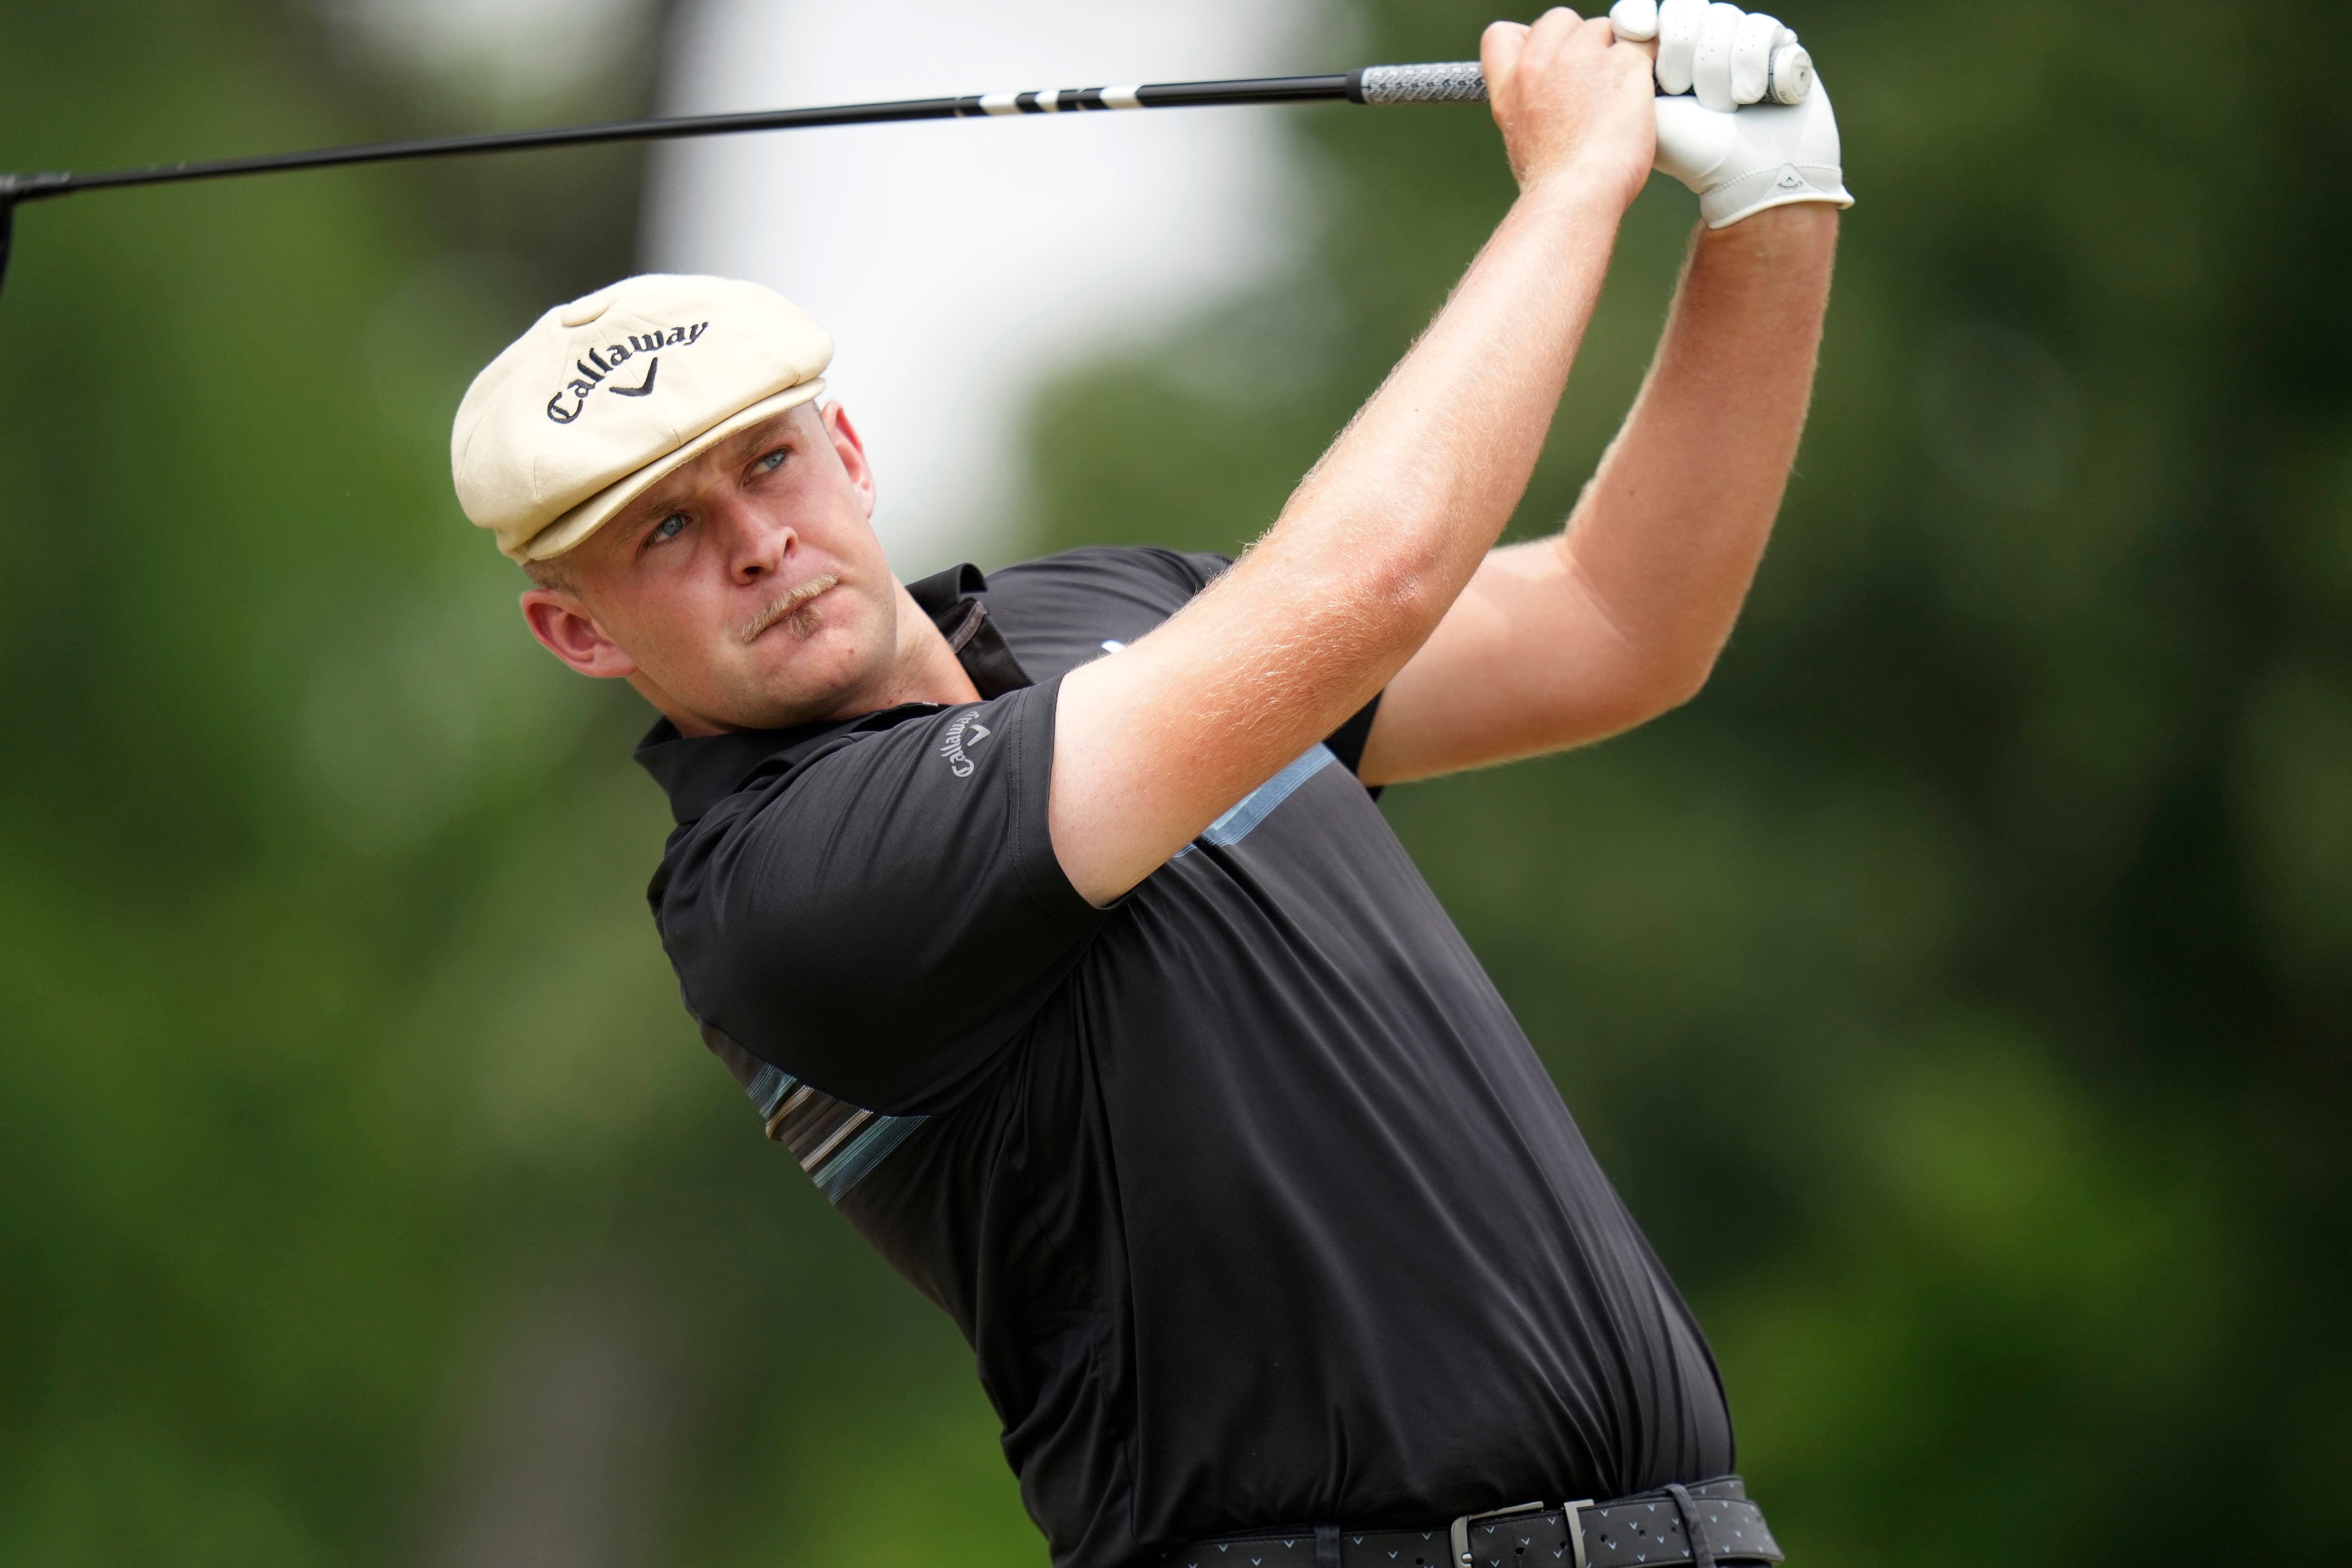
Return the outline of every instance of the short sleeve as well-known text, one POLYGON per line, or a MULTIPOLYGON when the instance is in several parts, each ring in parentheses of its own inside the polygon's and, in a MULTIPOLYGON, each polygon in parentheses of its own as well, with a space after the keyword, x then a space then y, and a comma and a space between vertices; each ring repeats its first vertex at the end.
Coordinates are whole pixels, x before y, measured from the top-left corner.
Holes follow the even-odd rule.
POLYGON ((661 901, 662 937, 695 1014, 756 1055, 829 1094, 874 1110, 898 1114, 940 1109, 1014 1039, 1060 984, 1103 916, 1068 883, 1050 844, 1048 809, 1058 680, 912 719, 840 746, 774 783, 732 795, 699 822, 661 901))

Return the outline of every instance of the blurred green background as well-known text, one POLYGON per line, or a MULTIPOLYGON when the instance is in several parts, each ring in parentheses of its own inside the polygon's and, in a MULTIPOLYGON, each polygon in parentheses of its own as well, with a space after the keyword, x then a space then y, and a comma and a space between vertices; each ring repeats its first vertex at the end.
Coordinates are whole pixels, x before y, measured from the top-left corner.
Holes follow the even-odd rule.
MULTIPOLYGON (((1814 419, 1773 552, 1714 685, 1688 710, 1591 752, 1390 794, 1385 808, 1510 999, 1714 1339, 1735 1402, 1743 1468, 1800 1565, 2302 1559, 2352 1458, 2345 1299, 2352 960, 2352 415, 2341 22, 2334 6, 1816 1, 1799 17, 1835 90, 1859 208, 1849 219, 1814 419), (2227 1541, 2179 1532, 2222 1510, 2227 1541)), ((628 270, 642 165, 626 150, 91 197, 26 209, 0 317, 0 656, 10 717, 0 792, 0 1563, 53 1565, 1042 1563, 956 1334, 831 1215, 692 1037, 640 901, 667 817, 628 757, 635 700, 565 678, 516 624, 513 575, 458 519, 446 481, 446 419, 470 373, 546 303, 628 270)), ((1031 421, 1038 549, 1106 539, 1233 548, 1249 537, 1433 310, 1510 194, 1483 115, 1290 111, 1325 205, 1307 260, 1139 353, 1066 377, 1031 421)), ((0 164, 94 167, 478 124, 483 99, 359 59, 316 12, 252 0, 0 5, 0 164)), ((1570 502, 1640 376, 1692 210, 1662 182, 1643 199, 1522 524, 1547 528, 1570 502)), ((1490 13, 1453 0, 1363 0, 1362 58, 1457 58, 1490 13)), ((652 43, 562 98, 507 101, 509 121, 638 109, 650 90, 652 43)))

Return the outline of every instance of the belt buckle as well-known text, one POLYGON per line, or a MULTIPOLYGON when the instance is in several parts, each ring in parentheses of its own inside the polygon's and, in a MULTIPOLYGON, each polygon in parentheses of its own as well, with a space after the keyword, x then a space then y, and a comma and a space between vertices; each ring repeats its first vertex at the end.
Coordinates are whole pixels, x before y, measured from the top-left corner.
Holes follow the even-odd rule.
MULTIPOLYGON (((1473 1560, 1468 1539, 1470 1527, 1481 1521, 1541 1511, 1545 1505, 1539 1500, 1487 1511, 1459 1516, 1452 1521, 1449 1531, 1450 1544, 1455 1568, 1472 1568, 1473 1560)), ((1579 1568, 1582 1568, 1580 1538, 1578 1548, 1579 1568)))
POLYGON ((1573 1568, 1588 1568, 1586 1547, 1581 1535, 1580 1510, 1593 1506, 1593 1500, 1586 1499, 1564 1503, 1562 1510, 1564 1526, 1573 1552, 1573 1568))

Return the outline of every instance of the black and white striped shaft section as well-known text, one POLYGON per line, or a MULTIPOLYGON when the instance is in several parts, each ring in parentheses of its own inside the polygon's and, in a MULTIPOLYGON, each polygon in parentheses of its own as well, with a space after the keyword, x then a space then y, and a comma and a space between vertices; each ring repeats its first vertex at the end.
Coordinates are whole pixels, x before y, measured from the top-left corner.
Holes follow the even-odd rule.
POLYGON ((1280 102, 1352 101, 1360 103, 1467 102, 1485 99, 1484 81, 1475 62, 1373 67, 1328 75, 1067 89, 689 116, 337 147, 242 158, 153 165, 87 174, 52 173, 0 174, 0 209, 76 192, 448 156, 785 130, 961 118, 1280 102))
POLYGON ((959 100, 959 116, 1034 114, 1181 107, 1261 102, 1335 100, 1349 97, 1350 74, 1172 84, 1142 84, 982 95, 959 100))
POLYGON ((1369 104, 1485 101, 1487 93, 1478 61, 1370 67, 1345 74, 1167 84, 1146 84, 982 95, 960 101, 959 115, 1008 115, 1202 106, 1257 102, 1345 100, 1369 104))

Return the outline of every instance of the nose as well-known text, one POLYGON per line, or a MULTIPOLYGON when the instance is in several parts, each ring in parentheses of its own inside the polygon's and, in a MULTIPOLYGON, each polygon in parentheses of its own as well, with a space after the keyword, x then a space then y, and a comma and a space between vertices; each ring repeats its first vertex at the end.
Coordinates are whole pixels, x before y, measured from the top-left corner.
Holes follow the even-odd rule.
POLYGON ((749 585, 780 574, 797 539, 796 530, 788 522, 758 507, 749 506, 739 496, 721 511, 728 544, 728 566, 730 578, 737 585, 749 585))

